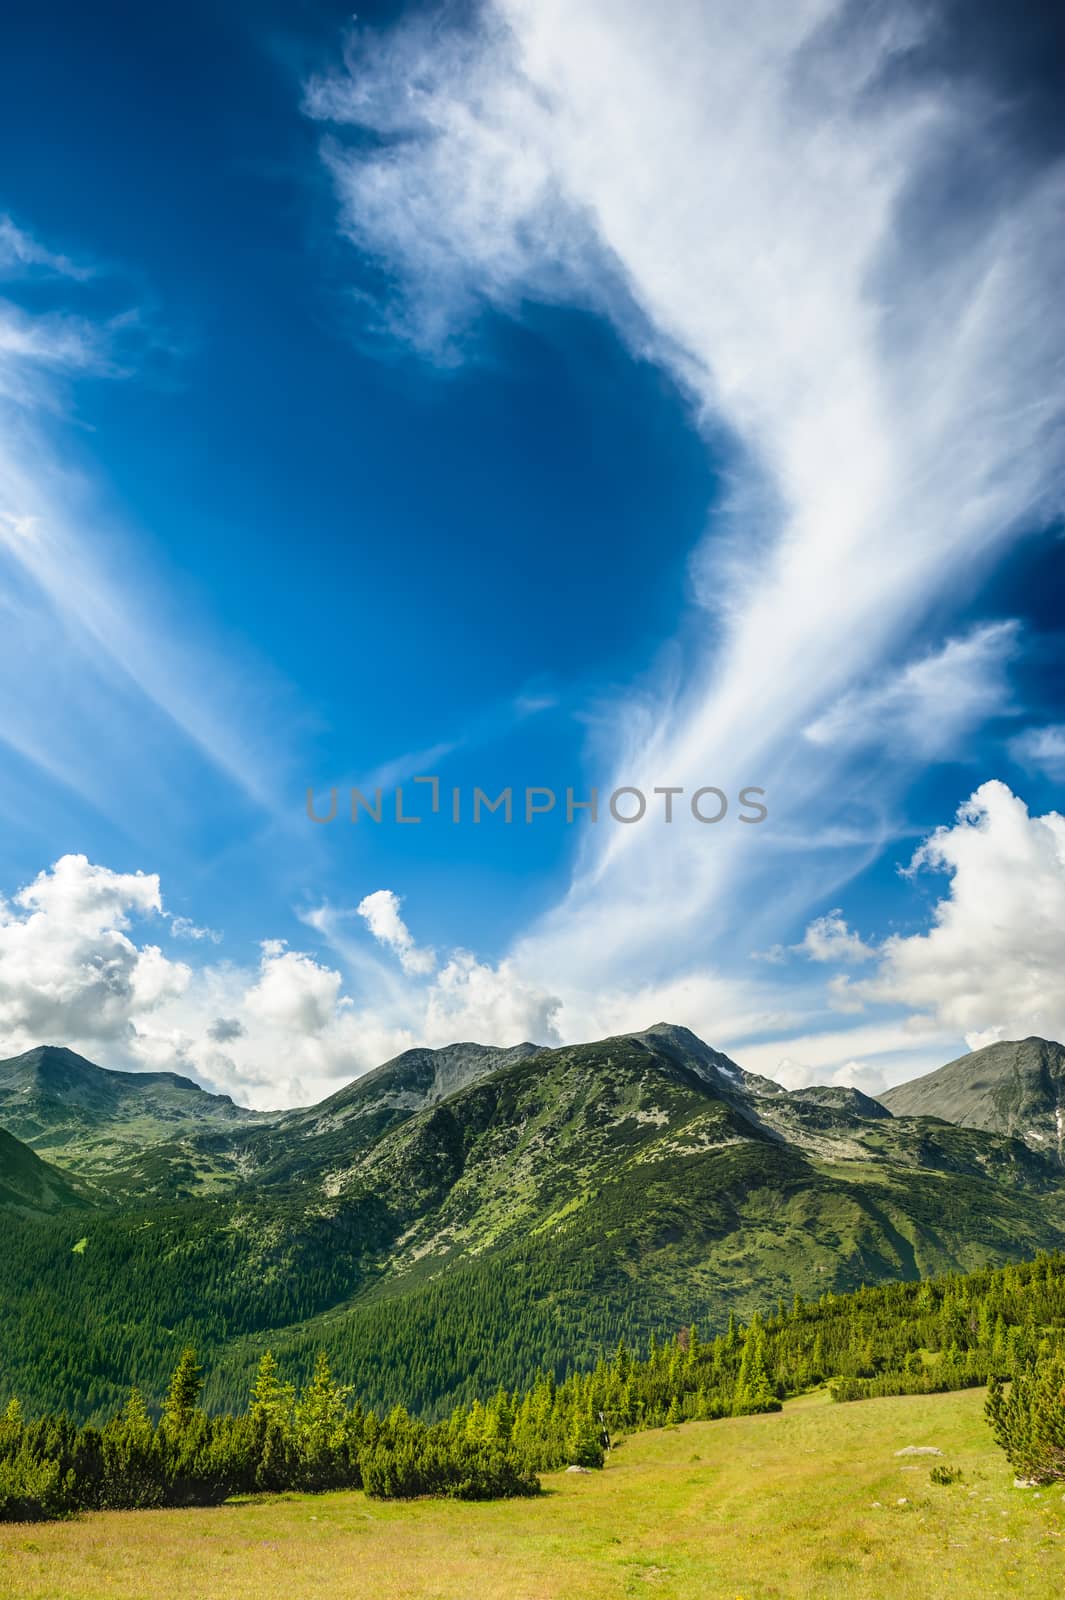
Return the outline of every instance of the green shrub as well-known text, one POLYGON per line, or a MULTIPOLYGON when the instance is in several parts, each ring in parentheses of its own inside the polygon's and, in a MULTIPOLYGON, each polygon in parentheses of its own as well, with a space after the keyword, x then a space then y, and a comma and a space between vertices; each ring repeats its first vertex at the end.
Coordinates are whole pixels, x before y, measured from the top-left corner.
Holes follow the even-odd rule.
POLYGON ((1007 1389, 994 1376, 990 1381, 985 1413, 995 1438, 1017 1475, 1041 1484, 1065 1481, 1065 1358, 1039 1358, 1017 1375, 1007 1389))
POLYGON ((60 1515, 66 1507, 65 1485, 62 1479, 60 1464, 55 1460, 37 1460, 24 1449, 17 1454, 0 1460, 0 1521, 31 1521, 47 1519, 60 1515))

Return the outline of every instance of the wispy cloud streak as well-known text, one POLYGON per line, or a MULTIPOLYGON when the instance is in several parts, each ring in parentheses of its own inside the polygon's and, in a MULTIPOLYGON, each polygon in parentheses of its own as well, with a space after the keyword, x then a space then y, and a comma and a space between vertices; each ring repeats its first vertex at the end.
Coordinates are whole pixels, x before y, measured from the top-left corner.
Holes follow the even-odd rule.
MULTIPOLYGON (((136 312, 92 318, 63 307, 40 311, 0 298, 0 568, 6 623, 0 638, 6 693, 0 694, 0 738, 47 774, 113 814, 117 772, 131 778, 130 755, 140 749, 145 770, 168 725, 171 746, 186 742, 245 799, 280 816, 285 770, 274 733, 285 692, 269 673, 235 665, 198 630, 173 628, 166 619, 170 604, 152 586, 147 567, 108 514, 101 486, 68 464, 56 436, 77 416, 70 399, 74 382, 82 377, 128 378, 128 340, 142 333, 136 312)), ((93 270, 55 252, 9 218, 0 216, 0 275, 14 283, 47 273, 71 293, 93 270)))
MULTIPOLYGON (((905 5, 869 12, 826 0, 680 1, 664 10, 613 0, 495 0, 472 30, 424 20, 385 35, 353 34, 344 70, 307 88, 307 110, 332 126, 323 151, 336 180, 343 227, 357 244, 388 262, 406 296, 393 324, 440 359, 455 359, 456 341, 483 305, 512 310, 528 295, 600 305, 632 342, 672 367, 736 485, 693 563, 696 598, 706 611, 702 648, 692 669, 628 734, 621 706, 612 765, 624 783, 765 784, 783 837, 829 826, 855 776, 853 741, 805 739, 853 689, 939 647, 921 631, 954 584, 1061 502, 1064 167, 1021 170, 978 83, 915 70, 935 13, 905 5), (944 199, 943 160, 962 150, 993 179, 944 199), (347 125, 377 136, 344 143, 347 125)), ((519 944, 520 964, 542 976, 566 974, 575 1007, 595 984, 675 969, 685 947, 693 964, 721 961, 729 927, 772 899, 776 916, 833 891, 816 851, 782 869, 766 833, 724 839, 692 827, 601 831, 583 856, 564 901, 519 944)), ((970 705, 989 682, 988 651, 970 651, 970 705)), ((916 741, 896 759, 896 784, 927 754, 916 741)), ((846 875, 870 858, 858 850, 830 869, 846 875)), ((966 699, 956 650, 952 684, 966 699)))

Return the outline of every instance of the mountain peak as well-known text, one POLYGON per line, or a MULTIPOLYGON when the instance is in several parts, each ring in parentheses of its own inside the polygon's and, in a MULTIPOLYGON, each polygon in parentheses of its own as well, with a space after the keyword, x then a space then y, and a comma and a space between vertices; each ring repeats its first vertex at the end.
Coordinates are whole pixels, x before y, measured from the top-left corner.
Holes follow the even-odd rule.
POLYGON ((646 1048, 666 1056, 691 1071, 719 1092, 744 1094, 747 1090, 746 1076, 738 1064, 722 1052, 716 1050, 685 1026, 666 1022, 657 1022, 648 1029, 625 1036, 646 1048))
POLYGON ((290 1113, 294 1120, 362 1116, 385 1109, 411 1111, 433 1104, 482 1077, 540 1053, 544 1047, 526 1042, 507 1047, 490 1046, 471 1041, 460 1041, 438 1048, 412 1047, 358 1077, 315 1106, 290 1113))
POLYGON ((37 1087, 51 1093, 60 1093, 79 1086, 83 1087, 107 1079, 106 1071, 66 1046, 45 1044, 36 1046, 16 1056, 0 1061, 0 1084, 8 1086, 37 1087))
POLYGON ((880 1098, 894 1116, 932 1116, 974 1128, 1017 1136, 1036 1149, 1065 1161, 1065 1046, 1055 1041, 1032 1035, 1022 1040, 998 1041, 967 1054, 924 1076, 886 1091, 880 1098))

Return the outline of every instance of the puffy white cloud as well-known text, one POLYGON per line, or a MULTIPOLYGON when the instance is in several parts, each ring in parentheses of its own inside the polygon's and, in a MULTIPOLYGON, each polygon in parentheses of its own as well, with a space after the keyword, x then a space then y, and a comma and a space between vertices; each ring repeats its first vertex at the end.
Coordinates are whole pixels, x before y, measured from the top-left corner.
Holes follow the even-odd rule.
POLYGON ((169 961, 154 943, 138 947, 127 935, 132 918, 158 914, 162 908, 158 877, 142 873, 119 873, 89 863, 84 855, 67 855, 17 893, 10 904, 0 903, 0 1031, 10 1051, 49 1041, 129 1041, 137 1018, 184 994, 192 975, 186 965, 169 961))
POLYGON ((810 923, 806 929, 803 941, 799 947, 811 960, 824 963, 858 963, 871 959, 875 953, 857 934, 850 930, 838 907, 810 923))
MULTIPOLYGON (((526 1038, 548 1044, 640 1029, 659 1019, 681 1021, 752 1069, 791 1087, 810 1082, 852 1083, 870 1092, 932 1068, 955 1053, 963 1034, 974 1045, 1002 1035, 1065 1034, 1060 978, 1065 958, 1065 819, 1055 813, 1035 818, 1005 785, 991 781, 975 792, 951 826, 938 829, 915 853, 909 873, 930 869, 950 875, 928 933, 888 939, 874 951, 857 938, 838 909, 811 924, 797 949, 828 965, 877 960, 876 973, 860 981, 837 974, 830 986, 842 1008, 877 1007, 875 1019, 855 1026, 813 1029, 825 1010, 804 988, 717 977, 696 965, 671 979, 595 990, 564 984, 549 990, 513 957, 493 964, 453 950, 432 974, 404 973, 390 987, 343 932, 353 918, 372 926, 365 913, 309 913, 307 923, 340 954, 337 967, 275 939, 263 941, 257 968, 216 961, 195 968, 169 961, 154 942, 138 943, 135 925, 165 916, 156 875, 115 872, 78 856, 66 856, 0 905, 0 1041, 7 1053, 44 1041, 67 1042, 109 1065, 175 1069, 256 1106, 308 1103, 407 1047, 469 1039, 504 1045, 526 1038)), ((398 901, 387 894, 374 908, 391 934, 398 901)))
POLYGON ((287 950, 283 940, 263 941, 259 980, 245 995, 244 1008, 253 1019, 285 1032, 312 1036, 320 1034, 335 1021, 341 998, 342 974, 324 967, 303 953, 287 950))
POLYGON ((426 975, 434 969, 436 960, 434 952, 417 946, 400 913, 401 900, 393 891, 382 889, 365 896, 357 907, 357 914, 364 919, 376 940, 396 953, 404 971, 413 975, 426 975))
POLYGON ((776 1063, 771 1077, 785 1089, 794 1090, 815 1084, 825 1086, 853 1087, 875 1096, 877 1090, 886 1087, 884 1075, 880 1069, 862 1062, 849 1060, 824 1070, 818 1070, 806 1063, 784 1055, 776 1063))
POLYGON ((961 1035, 922 1016, 906 1016, 817 1031, 806 1031, 801 1022, 781 1037, 746 1043, 733 1052, 744 1067, 793 1089, 813 1084, 841 1084, 856 1087, 874 1096, 886 1086, 918 1077, 960 1054, 961 1035))
POLYGON ((949 892, 936 905, 928 933, 890 937, 882 945, 880 967, 874 977, 851 986, 851 992, 861 1000, 902 1004, 965 1036, 973 1047, 997 1038, 1021 1038, 1034 1034, 1065 1039, 1065 818, 1055 811, 1032 817, 1023 801, 999 780, 983 783, 959 809, 953 825, 937 829, 915 853, 909 871, 932 870, 950 875, 949 892))
POLYGON ((237 1018, 218 1017, 207 1028, 207 1037, 218 1044, 226 1044, 244 1036, 246 1032, 244 1024, 237 1018))
POLYGON ((175 1070, 257 1106, 309 1103, 412 1045, 440 1046, 464 1038, 493 1043, 556 1042, 557 999, 529 981, 508 961, 493 966, 464 951, 453 951, 435 977, 400 920, 398 897, 385 890, 366 897, 357 913, 314 911, 304 921, 339 953, 345 971, 279 939, 263 940, 256 968, 209 960, 197 967, 169 960, 134 924, 167 919, 157 874, 115 872, 79 856, 65 856, 0 905, 0 1056, 44 1042, 65 1043, 112 1067, 175 1070), (357 916, 400 958, 403 975, 393 980, 342 931, 357 916), (348 992, 353 977, 364 998, 348 992))
POLYGON ((1030 771, 1038 772, 1056 782, 1065 782, 1065 723, 1028 728, 1009 743, 1010 754, 1017 763, 1030 771))
POLYGON ((426 1041, 440 1045, 458 1038, 507 1044, 530 1040, 536 1043, 560 1043, 556 1022, 560 1000, 525 980, 512 962, 504 961, 496 966, 483 963, 466 951, 454 951, 428 991, 424 1019, 426 1041))
POLYGON ((14 904, 30 913, 30 920, 38 916, 55 918, 57 925, 87 934, 96 934, 103 930, 129 927, 130 912, 144 914, 163 911, 158 875, 139 872, 123 874, 91 864, 85 856, 71 854, 61 858, 15 895, 14 904))

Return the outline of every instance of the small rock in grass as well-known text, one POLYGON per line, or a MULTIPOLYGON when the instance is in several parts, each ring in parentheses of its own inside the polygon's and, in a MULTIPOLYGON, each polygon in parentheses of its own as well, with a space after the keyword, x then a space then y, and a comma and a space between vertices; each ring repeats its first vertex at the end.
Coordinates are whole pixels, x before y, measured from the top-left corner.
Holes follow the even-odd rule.
POLYGON ((580 1465, 571 1465, 566 1468, 566 1473, 589 1474, 591 1469, 585 1467, 580 1465))
POLYGON ((936 1447, 922 1446, 908 1446, 894 1452, 896 1457, 917 1456, 942 1456, 943 1452, 936 1447))

